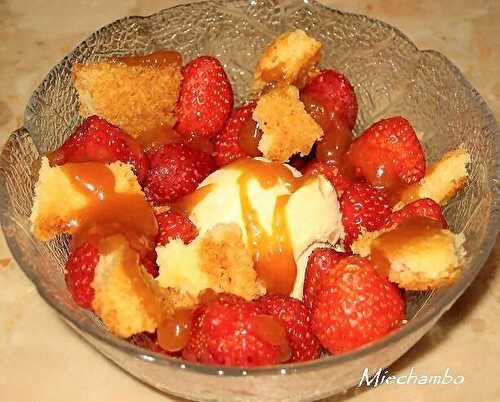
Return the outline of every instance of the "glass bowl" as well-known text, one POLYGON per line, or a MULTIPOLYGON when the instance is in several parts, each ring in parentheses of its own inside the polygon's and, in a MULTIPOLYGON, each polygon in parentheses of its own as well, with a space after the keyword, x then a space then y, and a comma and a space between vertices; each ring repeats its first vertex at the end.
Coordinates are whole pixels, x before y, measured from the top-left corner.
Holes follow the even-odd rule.
POLYGON ((432 51, 419 51, 405 35, 387 24, 363 16, 338 12, 309 0, 299 1, 253 0, 249 1, 214 1, 177 6, 147 17, 127 17, 98 30, 53 68, 32 96, 26 109, 24 126, 11 135, 2 152, 0 163, 1 222, 10 250, 20 266, 36 286, 41 296, 79 333, 98 350, 135 377, 168 394, 201 401, 229 400, 234 401, 300 401, 314 400, 340 392, 358 383, 365 367, 373 372, 394 362, 420 339, 470 284, 482 266, 494 243, 498 229, 498 127, 488 107, 455 66, 439 53, 432 51), (227 368, 193 364, 145 351, 111 335, 97 318, 76 306, 66 288, 62 273, 67 252, 67 239, 63 237, 47 243, 38 242, 30 233, 29 217, 39 157, 61 145, 79 121, 77 96, 70 79, 71 63, 98 60, 106 57, 153 51, 159 48, 175 48, 188 60, 200 54, 212 54, 223 62, 235 88, 237 103, 246 98, 255 59, 265 44, 281 32, 301 28, 322 41, 324 48, 323 65, 336 68, 346 74, 356 88, 360 110, 355 132, 385 116, 402 115, 408 118, 418 131, 423 132, 426 154, 431 162, 448 150, 463 144, 471 154, 470 183, 445 209, 452 230, 465 232, 467 240, 465 246, 468 253, 464 275, 452 286, 433 292, 407 294, 409 323, 397 332, 354 352, 300 364, 289 364, 252 369, 227 368))

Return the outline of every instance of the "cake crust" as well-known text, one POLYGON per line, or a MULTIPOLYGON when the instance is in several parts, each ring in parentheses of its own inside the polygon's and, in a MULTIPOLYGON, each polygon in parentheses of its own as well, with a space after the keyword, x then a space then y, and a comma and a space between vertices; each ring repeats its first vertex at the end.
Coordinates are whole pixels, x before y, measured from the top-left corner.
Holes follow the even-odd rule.
POLYGON ((314 74, 316 65, 321 57, 321 50, 322 46, 320 42, 309 36, 303 30, 297 30, 292 32, 287 32, 281 35, 269 44, 264 50, 256 66, 252 88, 253 93, 257 95, 268 85, 274 83, 280 83, 293 84, 299 87, 303 87, 306 83, 309 77, 314 74))
POLYGON ((444 205, 460 191, 464 187, 467 182, 469 174, 467 170, 467 166, 471 160, 470 156, 464 148, 460 148, 449 151, 438 161, 433 164, 429 167, 425 176, 421 181, 406 188, 400 195, 400 200, 396 205, 394 210, 400 209, 405 205, 415 200, 423 198, 430 198, 439 204, 444 205))
POLYGON ((294 154, 307 155, 316 141, 322 138, 323 130, 318 124, 306 111, 304 105, 299 98, 299 92, 296 87, 288 85, 281 85, 267 93, 260 98, 253 113, 253 118, 258 124, 263 133, 258 148, 267 159, 285 163, 294 154))
POLYGON ((123 129, 127 134, 137 138, 143 132, 163 126, 173 127, 176 121, 175 112, 175 107, 179 93, 180 83, 182 78, 180 66, 176 64, 171 64, 156 66, 127 65, 123 63, 109 61, 96 63, 82 64, 74 64, 72 72, 72 77, 79 96, 80 106, 80 113, 84 118, 94 114, 123 129))

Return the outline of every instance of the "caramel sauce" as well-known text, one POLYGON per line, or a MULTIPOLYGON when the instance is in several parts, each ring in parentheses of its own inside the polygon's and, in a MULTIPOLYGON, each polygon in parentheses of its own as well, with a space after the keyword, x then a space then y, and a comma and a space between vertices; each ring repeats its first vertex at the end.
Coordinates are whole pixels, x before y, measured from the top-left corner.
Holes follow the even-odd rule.
POLYGON ((179 133, 172 128, 167 126, 159 126, 159 127, 139 133, 137 140, 145 152, 163 145, 178 143, 184 143, 195 149, 211 154, 214 149, 213 145, 209 138, 193 134, 184 136, 179 133))
POLYGON ((180 142, 181 138, 180 134, 176 132, 173 128, 166 126, 160 126, 153 129, 141 132, 138 136, 137 140, 141 145, 144 150, 147 150, 159 146, 172 143, 180 142))
POLYGON ((104 164, 95 162, 67 163, 61 167, 66 176, 70 179, 71 185, 85 197, 87 202, 85 207, 76 213, 69 223, 68 231, 73 234, 71 248, 76 247, 84 242, 91 242, 97 246, 101 254, 105 255, 111 253, 122 245, 124 241, 128 243, 124 250, 124 254, 121 265, 131 284, 149 315, 158 320, 165 314, 161 303, 143 275, 139 261, 139 257, 146 255, 153 247, 158 229, 156 219, 152 208, 147 202, 142 194, 132 193, 116 193, 115 188, 115 178, 110 168, 104 164))
POLYGON ((194 310, 192 309, 178 309, 174 312, 173 316, 166 319, 158 326, 157 331, 158 342, 161 348, 169 352, 176 352, 182 350, 187 343, 191 334, 191 323, 194 310))
POLYGON ((300 98, 305 108, 306 112, 310 114, 313 118, 321 127, 324 131, 328 129, 335 117, 334 113, 329 113, 321 101, 315 96, 311 94, 307 93, 302 93, 300 98))
POLYGON ((262 130, 258 126, 256 122, 252 119, 248 119, 243 125, 240 130, 238 134, 238 138, 239 144, 241 148, 247 155, 251 157, 255 157, 262 156, 262 152, 258 149, 258 145, 263 135, 262 130))
POLYGON ((202 305, 206 305, 218 298, 218 294, 215 290, 208 288, 199 293, 198 298, 198 303, 202 305))
POLYGON ((382 234, 372 242, 370 256, 373 263, 382 274, 387 275, 390 269, 390 256, 399 250, 415 242, 431 237, 440 233, 442 229, 440 222, 425 217, 417 216, 413 216, 406 219, 394 229, 382 234))
POLYGON ((283 65, 278 65, 274 67, 267 69, 263 69, 261 73, 261 77, 263 81, 272 82, 278 82, 285 81, 285 77, 284 72, 283 65))
POLYGON ((269 315, 260 314, 252 318, 250 324, 253 330, 259 337, 273 345, 280 347, 280 352, 279 361, 284 362, 289 360, 291 356, 291 349, 288 340, 286 330, 282 323, 275 318, 269 315))
POLYGON ((143 55, 139 55, 119 57, 112 58, 112 60, 116 62, 125 64, 129 66, 155 66, 160 67, 170 65, 182 65, 182 57, 180 53, 175 51, 169 50, 160 50, 149 54, 143 55))
POLYGON ((301 101, 303 102, 305 109, 321 127, 324 133, 323 137, 317 144, 315 153, 316 157, 319 161, 331 163, 339 165, 343 162, 343 157, 352 140, 352 133, 347 123, 344 119, 337 117, 335 113, 327 110, 320 99, 312 94, 304 93, 301 96, 301 101))
POLYGON ((258 275, 263 281, 269 294, 277 294, 288 295, 292 291, 296 276, 296 267, 286 217, 286 205, 291 195, 282 195, 277 198, 272 223, 272 230, 270 234, 263 228, 257 212, 253 207, 248 192, 248 183, 253 179, 257 180, 262 188, 267 189, 277 185, 279 181, 285 183, 291 193, 297 190, 308 178, 301 177, 295 178, 290 170, 282 164, 273 162, 265 162, 252 159, 241 159, 230 166, 239 169, 243 172, 238 180, 241 208, 248 239, 248 243, 254 260, 255 269, 258 275))
POLYGON ((391 188, 387 189, 387 193, 389 197, 390 204, 393 206, 400 202, 406 205, 411 202, 415 201, 423 197, 419 197, 419 183, 411 184, 413 185, 408 185, 401 183, 399 185, 395 185, 391 188))
POLYGON ((320 161, 340 165, 344 162, 344 156, 352 141, 352 136, 351 131, 345 122, 340 119, 333 119, 327 129, 324 130, 324 137, 316 144, 316 158, 320 161))
POLYGON ((74 235, 74 244, 80 244, 88 239, 97 241, 103 237, 116 233, 122 233, 129 241, 131 246, 142 255, 144 251, 153 248, 158 228, 152 207, 147 202, 141 193, 115 193, 115 178, 109 167, 102 163, 90 162, 64 164, 61 168, 69 179, 73 187, 81 193, 86 199, 86 206, 72 217, 68 225, 68 231, 74 235))
POLYGON ((197 189, 193 192, 179 199, 170 205, 173 210, 181 213, 187 216, 189 216, 195 207, 211 192, 215 185, 211 183, 197 189))

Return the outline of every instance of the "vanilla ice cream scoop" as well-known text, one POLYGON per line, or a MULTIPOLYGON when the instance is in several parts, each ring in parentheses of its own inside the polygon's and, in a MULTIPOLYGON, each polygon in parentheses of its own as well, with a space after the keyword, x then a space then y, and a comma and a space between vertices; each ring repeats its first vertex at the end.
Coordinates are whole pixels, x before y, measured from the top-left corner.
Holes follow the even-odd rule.
POLYGON ((207 177, 200 185, 197 191, 179 202, 176 206, 188 213, 189 217, 197 227, 201 236, 219 224, 235 223, 241 228, 243 240, 253 256, 255 269, 269 293, 290 294, 300 298, 306 264, 297 264, 304 252, 312 245, 319 242, 336 243, 342 230, 340 211, 335 190, 329 182, 322 176, 303 177, 299 172, 290 166, 259 158, 253 159, 248 158, 239 160, 216 171, 207 177))

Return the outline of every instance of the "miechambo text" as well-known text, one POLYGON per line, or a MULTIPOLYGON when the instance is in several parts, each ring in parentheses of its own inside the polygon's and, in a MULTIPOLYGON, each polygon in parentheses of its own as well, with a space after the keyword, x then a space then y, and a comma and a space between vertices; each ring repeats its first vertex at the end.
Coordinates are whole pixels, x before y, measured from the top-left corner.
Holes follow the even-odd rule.
POLYGON ((414 384, 427 385, 431 384, 444 385, 451 385, 449 384, 459 385, 463 384, 465 380, 464 376, 459 375, 455 376, 451 375, 451 370, 447 367, 441 375, 417 375, 414 368, 412 367, 407 375, 390 375, 387 369, 383 370, 382 368, 378 369, 371 377, 368 368, 365 368, 362 374, 358 387, 365 385, 375 387, 382 384, 394 384, 403 385, 414 384))

